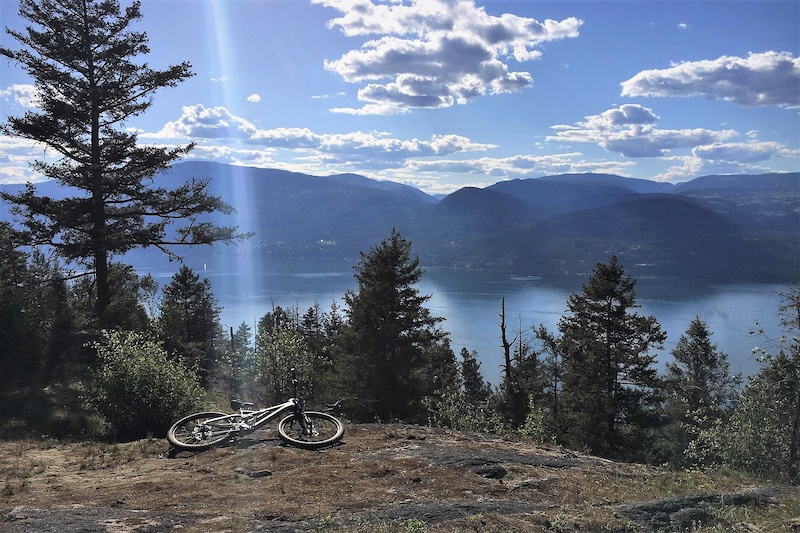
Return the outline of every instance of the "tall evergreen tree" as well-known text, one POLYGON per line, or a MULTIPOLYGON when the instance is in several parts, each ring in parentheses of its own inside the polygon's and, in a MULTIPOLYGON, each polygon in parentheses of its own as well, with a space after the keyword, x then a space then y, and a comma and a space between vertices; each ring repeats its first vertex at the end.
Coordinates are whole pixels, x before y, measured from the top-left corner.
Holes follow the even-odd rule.
POLYGON ((306 395, 314 394, 316 357, 309 349, 302 332, 298 307, 286 310, 278 306, 261 318, 258 322, 254 352, 257 378, 265 388, 266 399, 271 403, 284 401, 294 393, 293 380, 296 376, 299 386, 306 395))
POLYGON ((525 354, 515 346, 518 338, 520 339, 520 348, 522 348, 522 331, 518 332, 516 336, 509 340, 507 330, 507 325, 505 307, 505 299, 501 299, 500 328, 500 336, 504 359, 502 364, 503 378, 500 384, 497 396, 497 406, 499 413, 505 424, 513 430, 520 426, 526 418, 529 410, 530 401, 527 392, 522 384, 523 374, 518 361, 523 355, 527 355, 528 347, 525 346, 525 354))
POLYGON ((715 422, 726 418, 738 393, 737 386, 741 381, 741 375, 730 376, 727 354, 718 350, 717 346, 711 342, 711 334, 703 321, 696 316, 671 353, 675 361, 666 363, 666 383, 669 394, 666 410, 670 418, 668 433, 670 449, 670 460, 679 467, 686 464, 686 452, 692 442, 697 439, 701 431, 710 429, 715 422))
POLYGON ((389 237, 366 253, 362 252, 360 262, 354 268, 358 285, 357 292, 348 291, 345 296, 347 324, 340 335, 346 367, 346 380, 350 390, 360 399, 361 412, 353 414, 363 419, 377 419, 387 421, 397 419, 412 421, 419 419, 422 413, 421 402, 425 396, 433 393, 436 387, 433 376, 429 375, 430 359, 434 353, 439 357, 450 348, 446 335, 438 326, 442 319, 432 316, 424 304, 431 297, 420 295, 416 285, 423 275, 418 257, 411 257, 411 244, 394 229, 389 237))
POLYGON ((221 327, 219 322, 220 310, 208 279, 202 278, 189 267, 184 264, 172 278, 171 282, 163 290, 158 323, 161 337, 168 353, 177 355, 190 365, 199 365, 202 377, 206 378, 214 358, 214 342, 221 334, 221 327))
POLYGON ((250 370, 249 366, 253 357, 252 329, 244 320, 233 333, 231 337, 230 356, 229 360, 231 368, 230 369, 231 375, 229 376, 234 382, 234 390, 238 395, 247 394, 252 383, 249 378, 250 370))
POLYGON ((154 177, 192 149, 192 145, 173 149, 138 145, 135 130, 129 127, 128 120, 148 110, 157 89, 175 86, 192 75, 188 62, 157 71, 136 59, 149 52, 146 33, 134 31, 132 24, 142 17, 138 0, 122 11, 118 0, 20 0, 19 15, 31 23, 22 31, 6 30, 23 46, 19 51, 0 46, 0 54, 20 64, 33 80, 37 90, 37 110, 8 119, 1 132, 40 143, 59 156, 54 162, 39 160, 31 165, 38 173, 63 185, 68 197, 60 199, 43 196, 30 183, 21 194, 0 193, 21 221, 23 242, 53 247, 63 258, 88 265, 96 279, 96 317, 101 326, 113 326, 105 315, 110 303, 110 258, 138 247, 155 246, 173 256, 170 245, 207 243, 234 238, 234 230, 201 221, 200 216, 215 211, 230 212, 230 207, 207 192, 208 179, 193 180, 173 190, 155 185, 154 177), (168 226, 181 219, 188 223, 168 233, 168 226))
POLYGON ((492 395, 492 391, 491 384, 485 381, 481 371, 480 364, 477 358, 477 351, 470 352, 465 346, 460 353, 462 359, 460 373, 465 400, 468 406, 476 410, 490 399, 492 395))
POLYGON ((598 263, 580 294, 572 294, 568 300, 569 315, 562 318, 558 323, 563 370, 563 387, 561 399, 566 431, 563 439, 572 447, 585 448, 598 455, 633 458, 642 451, 644 429, 653 424, 661 384, 654 365, 655 357, 649 350, 662 347, 666 336, 654 316, 644 317, 632 311, 636 308, 635 280, 626 274, 613 255, 608 263, 598 263))
POLYGON ((460 351, 461 363, 455 365, 455 375, 448 376, 449 364, 441 365, 445 372, 437 371, 438 375, 442 376, 441 385, 434 396, 426 398, 424 402, 428 411, 428 423, 438 427, 445 427, 465 431, 490 431, 497 428, 497 422, 492 404, 493 392, 490 384, 483 379, 476 351, 471 352, 465 347, 460 351))
POLYGON ((508 429, 515 430, 526 424, 532 411, 544 412, 546 379, 544 362, 540 358, 541 353, 534 349, 529 339, 524 335, 521 322, 513 340, 507 339, 505 313, 505 305, 503 300, 501 310, 501 341, 504 352, 504 374, 495 399, 499 413, 508 429))
POLYGON ((310 308, 300 317, 299 330, 309 350, 315 357, 317 361, 318 370, 322 370, 321 366, 326 366, 328 361, 328 347, 323 324, 324 314, 320 310, 320 304, 316 303, 310 308))
POLYGON ((541 325, 533 327, 534 337, 540 346, 538 353, 543 356, 540 365, 540 371, 542 387, 542 394, 539 405, 542 410, 544 418, 544 429, 551 437, 565 434, 565 429, 561 415, 560 408, 562 385, 562 377, 563 367, 561 357, 562 350, 560 344, 561 338, 548 331, 545 326, 541 325))

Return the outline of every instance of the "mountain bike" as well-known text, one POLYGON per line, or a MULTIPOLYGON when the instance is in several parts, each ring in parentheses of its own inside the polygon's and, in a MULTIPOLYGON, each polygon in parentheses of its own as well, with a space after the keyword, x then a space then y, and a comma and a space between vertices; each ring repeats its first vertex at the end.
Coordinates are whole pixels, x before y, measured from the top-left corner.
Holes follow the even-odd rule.
POLYGON ((328 413, 305 410, 301 401, 297 396, 296 377, 293 381, 295 388, 295 396, 283 403, 260 409, 253 409, 253 403, 231 400, 231 408, 237 412, 230 414, 219 412, 202 412, 187 416, 176 422, 167 432, 167 439, 175 448, 183 450, 204 450, 221 443, 233 441, 242 435, 250 433, 284 413, 289 412, 277 425, 279 436, 286 443, 306 449, 317 449, 334 444, 340 440, 344 433, 344 426, 337 418, 328 413))

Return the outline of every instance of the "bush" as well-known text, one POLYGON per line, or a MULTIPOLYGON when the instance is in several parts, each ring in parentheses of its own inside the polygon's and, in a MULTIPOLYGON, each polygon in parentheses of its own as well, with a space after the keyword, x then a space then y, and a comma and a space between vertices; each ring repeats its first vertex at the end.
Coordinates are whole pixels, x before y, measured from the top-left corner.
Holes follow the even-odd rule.
POLYGON ((427 410, 429 426, 454 429, 458 431, 479 432, 497 432, 502 425, 496 412, 492 409, 488 400, 474 403, 467 401, 463 390, 450 390, 431 397, 426 398, 423 402, 427 410))
POLYGON ((181 416, 199 410, 204 392, 199 383, 197 373, 179 362, 170 360, 162 347, 155 341, 140 333, 116 331, 103 331, 99 341, 90 344, 98 353, 98 367, 90 373, 86 382, 86 399, 88 406, 107 421, 114 438, 140 438, 149 435, 165 435, 171 424, 181 416))

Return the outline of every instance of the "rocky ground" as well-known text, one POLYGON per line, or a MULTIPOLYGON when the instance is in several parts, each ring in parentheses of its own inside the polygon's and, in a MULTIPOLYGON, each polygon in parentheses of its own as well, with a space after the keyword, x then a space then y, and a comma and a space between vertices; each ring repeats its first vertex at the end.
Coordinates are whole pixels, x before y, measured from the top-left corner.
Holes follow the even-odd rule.
POLYGON ((198 453, 174 452, 165 440, 155 439, 115 445, 24 440, 0 442, 2 494, 0 501, 0 532, 83 532, 350 531, 379 532, 534 531, 800 531, 800 492, 795 488, 762 485, 734 476, 696 472, 676 472, 635 464, 623 464, 528 442, 414 426, 388 425, 349 425, 342 443, 324 450, 308 451, 285 446, 270 430, 260 431, 235 444, 198 453))

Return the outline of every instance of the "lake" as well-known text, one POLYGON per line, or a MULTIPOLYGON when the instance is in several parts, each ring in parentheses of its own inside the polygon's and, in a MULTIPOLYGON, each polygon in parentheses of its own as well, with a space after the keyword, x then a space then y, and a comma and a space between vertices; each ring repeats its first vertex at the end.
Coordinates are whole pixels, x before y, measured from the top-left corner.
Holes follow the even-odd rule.
MULTIPOLYGON (((480 272, 428 268, 418 287, 422 295, 431 295, 427 305, 433 315, 445 318, 441 328, 450 333, 453 350, 458 354, 462 347, 477 351, 484 377, 494 384, 500 383, 502 355, 499 324, 502 298, 504 298, 509 339, 521 329, 530 338, 532 325, 542 324, 554 332, 559 318, 565 314, 567 298, 571 293, 580 291, 587 279, 552 280, 490 272, 480 272)), ((640 314, 654 315, 668 335, 664 350, 659 355, 659 365, 671 359, 669 353, 696 316, 706 322, 719 349, 728 354, 732 372, 752 373, 759 368, 751 349, 766 344, 763 338, 749 334, 757 320, 769 335, 776 339, 780 334, 778 311, 782 299, 775 291, 787 292, 785 285, 731 284, 643 279, 637 281, 637 300, 640 314)), ((221 319, 226 331, 245 322, 255 330, 255 322, 275 306, 287 308, 298 306, 302 314, 317 301, 325 313, 334 299, 342 309, 345 290, 357 288, 351 263, 342 262, 297 260, 254 260, 245 249, 232 249, 229 256, 209 256, 206 262, 188 265, 211 282, 213 292, 222 308, 221 319)), ((178 267, 173 263, 145 268, 137 267, 140 272, 150 272, 162 285, 167 283, 178 267)))

